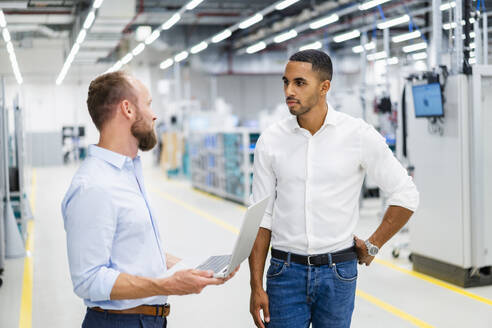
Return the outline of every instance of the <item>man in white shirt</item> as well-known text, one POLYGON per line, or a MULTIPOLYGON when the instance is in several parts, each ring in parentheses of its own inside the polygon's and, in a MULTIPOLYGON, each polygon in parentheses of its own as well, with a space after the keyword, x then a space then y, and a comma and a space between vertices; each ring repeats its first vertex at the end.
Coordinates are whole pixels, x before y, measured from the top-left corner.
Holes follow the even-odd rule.
POLYGON ((354 306, 357 272, 357 263, 369 265, 380 248, 398 231, 403 227, 418 206, 418 193, 411 178, 386 145, 385 140, 373 127, 361 120, 336 111, 327 104, 326 95, 330 88, 332 77, 332 65, 330 57, 322 51, 308 50, 295 53, 287 63, 283 79, 286 102, 292 116, 271 126, 263 132, 256 146, 252 200, 256 201, 268 195, 275 195, 268 207, 249 260, 251 275, 251 294, 250 311, 257 327, 282 328, 319 327, 349 327, 354 306), (382 190, 388 194, 388 208, 381 223, 374 233, 365 241, 353 236, 359 216, 359 195, 366 174, 374 180, 382 190), (263 287, 263 273, 270 241, 272 245, 272 258, 267 274, 267 291, 263 287), (259 312, 263 311, 264 323, 259 312))

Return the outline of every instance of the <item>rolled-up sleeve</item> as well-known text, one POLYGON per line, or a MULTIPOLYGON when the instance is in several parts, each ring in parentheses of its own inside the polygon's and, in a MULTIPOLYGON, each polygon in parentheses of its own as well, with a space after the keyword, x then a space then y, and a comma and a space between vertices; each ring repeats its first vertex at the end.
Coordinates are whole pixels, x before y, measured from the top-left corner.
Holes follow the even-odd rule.
POLYGON ((120 272, 110 268, 112 244, 117 225, 117 214, 109 194, 99 187, 86 187, 82 184, 74 188, 73 192, 65 199, 62 205, 62 211, 65 223, 65 228, 67 235, 67 246, 69 265, 74 291, 81 298, 88 299, 93 302, 110 300, 110 295, 114 284, 120 272))
POLYGON ((271 156, 268 151, 264 142, 263 136, 260 136, 255 147, 254 158, 252 193, 250 200, 252 204, 253 204, 269 196, 272 196, 267 207, 262 221, 260 226, 269 230, 271 230, 272 224, 273 209, 275 200, 276 190, 276 178, 272 166, 271 156))
POLYGON ((375 181, 379 188, 388 195, 387 205, 392 205, 404 207, 412 211, 416 211, 419 203, 419 194, 412 178, 408 174, 406 170, 395 157, 387 145, 384 138, 370 125, 364 123, 361 135, 361 165, 366 171, 368 176, 375 181))

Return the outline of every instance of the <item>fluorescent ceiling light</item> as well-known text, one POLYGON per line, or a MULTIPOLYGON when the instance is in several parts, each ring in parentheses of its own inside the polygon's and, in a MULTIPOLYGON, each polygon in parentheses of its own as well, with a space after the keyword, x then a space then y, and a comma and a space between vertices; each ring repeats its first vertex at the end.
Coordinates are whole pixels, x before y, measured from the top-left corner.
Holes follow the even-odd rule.
POLYGON ((266 48, 266 43, 262 41, 261 41, 247 48, 246 52, 249 54, 252 54, 262 50, 266 48))
POLYGON ((56 80, 56 84, 60 85, 63 81, 74 59, 80 48, 80 44, 84 42, 87 34, 87 30, 91 27, 95 19, 95 10, 101 6, 103 0, 94 0, 93 4, 93 8, 89 13, 86 18, 83 24, 83 28, 80 30, 76 40, 72 47, 72 48, 64 63, 64 64, 56 80))
POLYGON ((78 52, 80 48, 80 45, 76 43, 77 44, 74 44, 69 55, 70 56, 75 57, 75 56, 78 52))
POLYGON ((174 62, 173 59, 169 58, 170 59, 167 59, 160 63, 160 69, 165 69, 173 65, 174 62))
POLYGON ((183 51, 179 53, 174 57, 174 59, 176 62, 180 62, 186 59, 188 56, 189 55, 187 51, 183 51))
POLYGON ((212 42, 215 43, 217 43, 228 38, 232 35, 232 32, 228 29, 227 29, 222 32, 216 35, 212 38, 212 42))
POLYGON ((181 19, 181 15, 178 13, 177 13, 173 15, 169 20, 162 24, 161 28, 164 30, 168 30, 169 29, 174 25, 181 19))
POLYGON ((0 27, 2 28, 6 27, 6 22, 4 14, 2 10, 0 10, 0 27))
POLYGON ((8 30, 9 29, 4 28, 2 32, 3 38, 6 43, 10 41, 11 39, 10 34, 8 30))
MULTIPOLYGON (((456 22, 451 22, 443 24, 443 28, 444 30, 448 30, 452 28, 456 28, 457 25, 456 22)), ((469 22, 473 24, 475 21, 475 19, 473 17, 469 19, 469 22)), ((462 26, 464 26, 466 21, 462 20, 461 23, 462 26)))
POLYGON ((139 55, 144 49, 145 48, 145 44, 143 43, 141 43, 137 45, 132 51, 132 55, 135 56, 139 55))
POLYGON ((87 33, 85 29, 82 29, 79 33, 79 34, 76 40, 76 43, 81 44, 85 39, 87 33))
POLYGON ((14 50, 12 42, 7 42, 6 47, 9 54, 12 53, 14 53, 14 50))
POLYGON ((186 6, 186 10, 192 10, 198 6, 199 4, 203 2, 203 0, 193 0, 189 2, 186 6))
POLYGON ((326 17, 318 20, 310 24, 309 27, 312 29, 316 29, 320 28, 329 24, 331 24, 339 20, 339 16, 337 14, 333 14, 331 15, 326 17))
POLYGON ((475 49, 476 45, 474 41, 473 43, 470 43, 469 46, 471 49, 475 49))
POLYGON ((282 10, 286 8, 299 1, 300 0, 284 0, 276 5, 275 9, 278 10, 282 10))
POLYGON ((93 7, 94 9, 98 9, 102 4, 103 0, 95 0, 93 3, 93 7))
POLYGON ((290 31, 279 35, 274 38, 274 42, 276 43, 280 43, 290 39, 294 38, 298 35, 295 29, 290 30, 290 31))
MULTIPOLYGON (((469 36, 471 37, 469 38, 475 38, 475 32, 470 32, 469 36)), ((467 37, 466 36, 465 34, 462 34, 462 38, 463 40, 467 37)), ((453 34, 452 39, 453 39, 455 38, 453 34)))
MULTIPOLYGON (((20 72, 15 54, 12 42, 8 41, 6 44, 7 51, 9 55, 9 57, 11 64, 12 69, 14 73, 16 80, 19 85, 22 84, 23 80, 20 72)), ((3 31, 7 31, 6 27, 3 31)))
POLYGON ((386 63, 389 65, 393 65, 398 64, 399 61, 397 57, 392 57, 388 59, 387 58, 386 63))
POLYGON ((119 62, 118 60, 114 66, 115 70, 116 71, 120 70, 123 65, 122 61, 120 59, 119 62))
POLYGON ((469 60, 469 64, 476 64, 476 58, 470 58, 469 60))
POLYGON ((141 42, 151 35, 152 31, 152 27, 150 26, 140 26, 136 28, 135 37, 136 41, 141 42))
POLYGON ((146 45, 153 43, 160 35, 160 31, 158 30, 154 30, 151 35, 148 36, 145 40, 145 44, 148 44, 146 45))
MULTIPOLYGON (((373 42, 366 43, 364 47, 367 50, 372 50, 376 48, 375 42, 371 41, 373 42)), ((355 53, 362 53, 364 49, 363 49, 362 45, 358 45, 353 47, 352 50, 355 53)))
POLYGON ((399 35, 392 37, 392 42, 397 43, 403 42, 409 40, 421 37, 421 33, 418 29, 417 31, 415 31, 399 35))
POLYGON ((76 55, 80 48, 80 45, 76 43, 72 48, 71 51, 68 56, 66 60, 65 65, 67 66, 66 70, 68 71, 68 70, 76 55))
POLYGON ((263 15, 259 13, 258 13, 253 16, 240 23, 238 27, 241 29, 245 29, 259 22, 263 19, 263 15))
POLYGON ((316 42, 311 43, 301 47, 298 49, 301 51, 313 49, 318 49, 322 48, 322 43, 320 41, 316 41, 316 42))
POLYGON ((367 55, 367 60, 372 61, 386 58, 387 56, 386 52, 384 51, 380 51, 382 52, 378 52, 370 54, 367 55))
POLYGON ((360 5, 359 5, 358 9, 361 10, 366 10, 374 7, 387 2, 391 0, 370 0, 372 1, 368 1, 360 5))
POLYGON ((353 30, 353 31, 335 36, 333 39, 336 43, 340 43, 348 40, 356 38, 360 36, 360 31, 358 30, 353 30))
POLYGON ((94 11, 91 11, 86 18, 84 24, 83 23, 83 28, 88 29, 90 28, 95 18, 95 14, 94 11))
POLYGON ((190 51, 192 54, 196 54, 204 50, 208 47, 208 43, 204 41, 202 41, 202 42, 192 47, 190 51))
POLYGON ((412 52, 425 49, 427 48, 427 44, 426 42, 423 42, 419 43, 403 47, 403 51, 406 53, 412 52))
POLYGON ((476 55, 475 51, 471 51, 473 52, 470 52, 470 57, 475 57, 476 55))
POLYGON ((129 62, 133 59, 133 57, 132 53, 129 53, 125 55, 121 60, 121 62, 123 65, 128 63, 129 62))
POLYGON ((451 8, 454 8, 456 6, 456 2, 455 1, 451 1, 451 2, 441 4, 440 6, 440 10, 443 11, 447 10, 451 8))
POLYGON ((382 30, 388 28, 406 23, 410 21, 410 19, 409 15, 403 15, 403 16, 393 19, 382 22, 377 24, 377 28, 382 30))
POLYGON ((450 22, 452 23, 447 23, 443 24, 443 29, 445 30, 449 30, 453 28, 456 28, 457 24, 454 22, 450 22))
POLYGON ((419 60, 426 59, 427 57, 427 53, 425 52, 418 52, 420 53, 416 53, 412 55, 412 58, 415 60, 419 60))

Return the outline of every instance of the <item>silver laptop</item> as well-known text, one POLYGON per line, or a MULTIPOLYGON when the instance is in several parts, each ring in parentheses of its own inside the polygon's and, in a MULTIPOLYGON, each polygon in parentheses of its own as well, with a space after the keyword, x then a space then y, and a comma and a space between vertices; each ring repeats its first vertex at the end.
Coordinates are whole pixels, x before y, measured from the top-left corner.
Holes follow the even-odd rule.
POLYGON ((270 196, 249 207, 245 213, 240 232, 235 244, 233 252, 231 255, 214 256, 209 257, 206 261, 199 265, 196 269, 203 270, 210 270, 214 272, 214 277, 219 278, 225 278, 237 268, 250 254, 258 232, 260 224, 264 215, 270 196))

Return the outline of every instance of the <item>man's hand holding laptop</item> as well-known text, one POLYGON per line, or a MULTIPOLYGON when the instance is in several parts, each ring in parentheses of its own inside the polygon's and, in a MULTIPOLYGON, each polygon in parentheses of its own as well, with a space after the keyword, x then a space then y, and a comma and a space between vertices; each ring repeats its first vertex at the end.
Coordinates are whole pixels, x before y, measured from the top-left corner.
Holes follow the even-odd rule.
POLYGON ((205 271, 201 270, 193 269, 181 270, 176 272, 171 276, 167 278, 163 278, 160 282, 167 280, 173 282, 168 286, 174 286, 169 290, 169 294, 176 295, 199 294, 207 285, 219 285, 223 284, 233 277, 239 269, 239 265, 234 271, 224 278, 214 278, 214 272, 210 270, 205 271))

